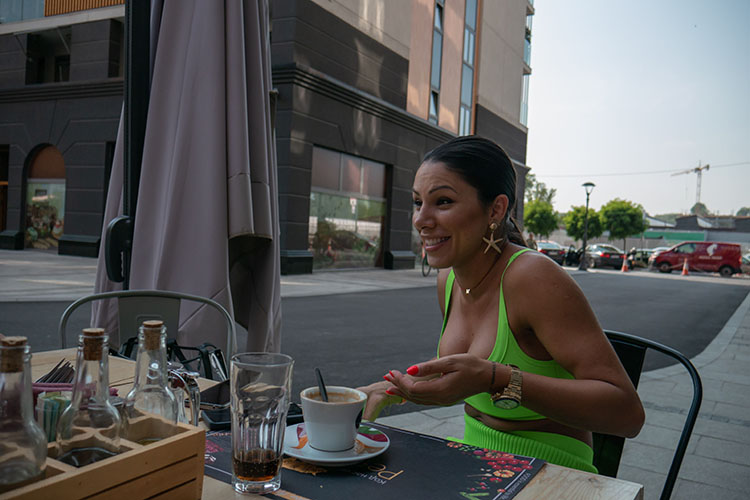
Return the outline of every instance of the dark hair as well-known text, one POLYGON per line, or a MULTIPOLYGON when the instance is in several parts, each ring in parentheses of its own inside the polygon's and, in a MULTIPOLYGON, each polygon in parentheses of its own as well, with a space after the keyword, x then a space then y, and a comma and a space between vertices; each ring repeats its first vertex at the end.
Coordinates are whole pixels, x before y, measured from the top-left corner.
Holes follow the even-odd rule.
POLYGON ((527 246, 516 223, 510 215, 516 201, 516 172, 508 155, 502 148, 492 141, 478 136, 463 136, 451 140, 439 146, 426 154, 422 162, 441 162, 450 170, 460 175, 462 179, 477 190, 480 201, 485 207, 489 207, 498 195, 503 194, 508 197, 509 203, 503 223, 503 235, 516 244, 527 246))

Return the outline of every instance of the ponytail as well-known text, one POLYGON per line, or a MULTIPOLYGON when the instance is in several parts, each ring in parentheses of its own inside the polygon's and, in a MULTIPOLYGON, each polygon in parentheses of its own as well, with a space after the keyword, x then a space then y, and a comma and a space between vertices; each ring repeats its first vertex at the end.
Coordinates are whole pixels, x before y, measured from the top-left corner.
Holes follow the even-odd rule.
POLYGON ((515 220, 511 215, 506 219, 505 230, 505 236, 510 242, 524 247, 528 247, 523 236, 521 231, 518 226, 515 220))

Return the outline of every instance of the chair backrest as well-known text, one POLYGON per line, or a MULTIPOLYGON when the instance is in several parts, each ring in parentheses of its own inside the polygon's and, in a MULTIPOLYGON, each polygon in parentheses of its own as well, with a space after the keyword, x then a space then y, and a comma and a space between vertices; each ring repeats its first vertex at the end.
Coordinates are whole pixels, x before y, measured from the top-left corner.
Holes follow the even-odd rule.
POLYGON ((236 341, 235 323, 225 308, 217 302, 209 298, 176 292, 156 290, 127 290, 94 294, 83 297, 70 304, 63 313, 59 325, 59 332, 62 348, 66 348, 66 329, 69 318, 79 307, 90 302, 116 298, 118 302, 118 319, 120 332, 137 332, 143 321, 151 319, 158 319, 163 321, 169 334, 178 332, 180 307, 183 300, 201 303, 213 308, 220 313, 225 320, 227 333, 226 354, 231 357, 236 341))
MULTIPOLYGON (((685 367, 691 379, 693 387, 693 397, 664 485, 660 499, 665 500, 670 498, 673 489, 698 415, 702 399, 702 384, 699 374, 693 365, 686 357, 676 350, 663 344, 625 333, 604 330, 606 334, 635 387, 637 388, 642 370, 646 352, 651 349, 669 356, 675 359, 685 367)), ((594 433, 593 439, 594 457, 594 464, 598 469, 600 474, 612 477, 616 477, 624 444, 625 438, 610 435, 594 433)))

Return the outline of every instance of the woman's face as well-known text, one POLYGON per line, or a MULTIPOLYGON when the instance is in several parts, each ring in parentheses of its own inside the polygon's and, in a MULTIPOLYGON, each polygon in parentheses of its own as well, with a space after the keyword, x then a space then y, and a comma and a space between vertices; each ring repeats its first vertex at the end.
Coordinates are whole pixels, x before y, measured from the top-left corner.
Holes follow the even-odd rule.
POLYGON ((430 265, 437 268, 457 267, 470 262, 484 249, 482 238, 486 233, 490 222, 490 210, 482 206, 475 188, 462 179, 460 175, 446 168, 444 164, 439 162, 426 162, 421 165, 416 174, 413 186, 413 198, 414 202, 413 223, 419 233, 427 254, 430 265))

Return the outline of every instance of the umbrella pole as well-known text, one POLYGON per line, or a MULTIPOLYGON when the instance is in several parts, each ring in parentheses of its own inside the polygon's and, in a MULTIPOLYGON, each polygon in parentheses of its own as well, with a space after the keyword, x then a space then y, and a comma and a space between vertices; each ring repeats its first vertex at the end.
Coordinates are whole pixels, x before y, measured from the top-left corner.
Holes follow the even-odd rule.
POLYGON ((123 215, 111 221, 108 226, 105 243, 105 260, 109 279, 116 282, 123 282, 123 289, 128 290, 134 226, 145 135, 150 89, 150 0, 126 0, 125 13, 125 60, 124 97, 124 169, 123 192, 123 215))

